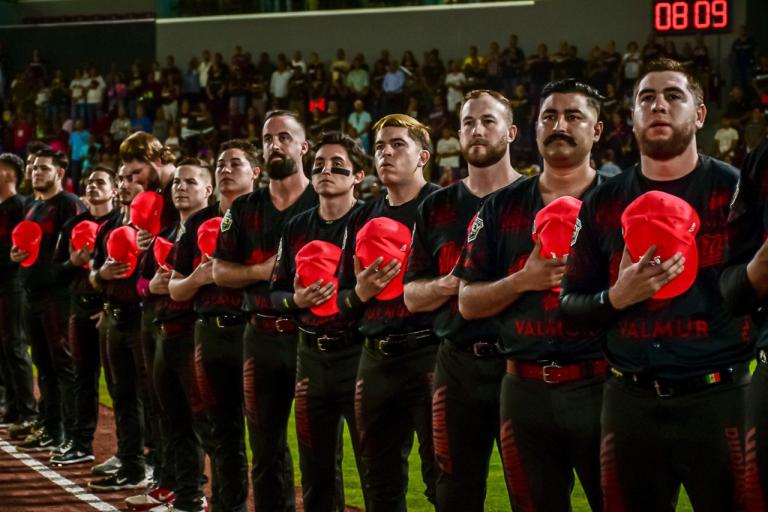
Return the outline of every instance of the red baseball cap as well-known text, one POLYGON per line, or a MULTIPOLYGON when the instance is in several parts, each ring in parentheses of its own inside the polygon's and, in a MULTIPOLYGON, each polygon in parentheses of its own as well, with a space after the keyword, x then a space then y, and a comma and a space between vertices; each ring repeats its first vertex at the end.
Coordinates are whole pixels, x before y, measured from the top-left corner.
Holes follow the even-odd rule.
POLYGON ((157 237, 155 239, 153 245, 153 252, 156 262, 158 266, 162 266, 167 268, 171 268, 168 262, 167 263, 167 258, 173 248, 174 244, 163 237, 157 237))
POLYGON ((541 241, 541 256, 548 258, 558 258, 569 254, 574 231, 582 203, 579 199, 569 196, 564 196, 556 199, 540 210, 535 216, 532 237, 534 242, 541 241))
MULTIPOLYGON (((89 250, 93 250, 97 231, 99 226, 96 222, 88 220, 83 220, 74 227, 71 232, 71 243, 75 251, 79 251, 88 245, 89 250)), ((88 261, 82 266, 87 269, 90 268, 88 261)))
POLYGON ((40 246, 42 239, 42 230, 40 226, 37 222, 27 220, 23 220, 16 225, 12 232, 12 245, 28 253, 28 256, 19 264, 23 267, 30 267, 34 265, 39 255, 40 246))
POLYGON ((684 200, 676 196, 659 191, 650 191, 640 196, 627 206, 621 217, 623 235, 626 246, 633 262, 637 262, 651 245, 655 245, 654 261, 659 264, 679 252, 685 257, 684 271, 655 293, 653 299, 668 299, 680 295, 689 289, 695 281, 698 269, 698 251, 695 237, 700 227, 700 219, 694 208, 684 200))
POLYGON ((198 247, 202 255, 212 256, 215 250, 220 228, 223 218, 221 217, 215 217, 202 222, 198 228, 197 233, 198 247))
POLYGON ((309 308, 315 315, 323 317, 334 315, 339 312, 336 299, 338 284, 338 280, 335 275, 343 251, 337 246, 327 241, 314 240, 303 246, 295 255, 296 272, 302 286, 306 287, 323 278, 324 285, 331 281, 334 285, 334 294, 330 299, 319 306, 309 308))
POLYGON ((131 275, 135 270, 140 251, 137 244, 137 231, 131 226, 121 226, 110 232, 107 238, 107 255, 119 263, 128 263, 130 268, 126 275, 131 275))
POLYGON ((130 207, 131 211, 130 219, 132 224, 138 228, 149 232, 155 237, 160 231, 162 226, 161 221, 163 206, 163 197, 156 192, 150 191, 145 191, 138 194, 133 200, 130 207))
POLYGON ((401 223, 390 218, 384 217, 378 217, 367 222, 356 235, 356 255, 362 266, 368 268, 378 257, 383 257, 382 266, 386 265, 393 259, 398 260, 402 265, 400 272, 376 297, 381 300, 390 300, 398 297, 403 294, 403 276, 411 244, 412 234, 410 229, 401 223))

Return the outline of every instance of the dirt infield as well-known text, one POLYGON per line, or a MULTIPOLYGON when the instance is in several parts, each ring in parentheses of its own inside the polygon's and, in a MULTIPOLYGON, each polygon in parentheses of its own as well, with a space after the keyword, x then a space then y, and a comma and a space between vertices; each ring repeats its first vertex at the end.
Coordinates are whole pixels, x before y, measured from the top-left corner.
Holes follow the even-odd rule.
MULTIPOLYGON (((62 468, 51 468, 48 463, 49 455, 45 452, 29 454, 18 453, 15 449, 16 442, 9 441, 6 431, 0 431, 0 511, 5 512, 34 512, 38 511, 79 512, 97 511, 110 512, 125 509, 123 501, 126 497, 142 491, 133 490, 124 492, 94 493, 88 489, 87 482, 95 477, 90 471, 91 463, 62 468)), ((98 427, 94 444, 96 463, 103 461, 113 455, 116 445, 114 421, 111 409, 101 405, 98 427)), ((300 489, 296 489, 297 511, 302 511, 300 489)), ((249 512, 253 512, 253 504, 250 499, 248 505, 249 512)), ((348 507, 346 511, 357 512, 358 508, 348 507)), ((210 475, 208 465, 205 472, 210 475)), ((210 487, 206 492, 210 497, 210 487)))

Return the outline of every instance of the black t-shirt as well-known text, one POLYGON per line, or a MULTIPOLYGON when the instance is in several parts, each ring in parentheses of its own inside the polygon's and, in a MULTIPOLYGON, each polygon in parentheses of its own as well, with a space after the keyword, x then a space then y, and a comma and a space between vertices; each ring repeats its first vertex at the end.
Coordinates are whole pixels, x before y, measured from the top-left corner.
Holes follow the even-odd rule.
POLYGON ((410 227, 414 226, 418 207, 430 194, 441 189, 436 185, 428 182, 413 200, 397 206, 390 206, 386 195, 365 205, 350 218, 344 239, 343 250, 339 271, 338 296, 339 309, 343 315, 359 319, 358 328, 361 333, 368 337, 384 336, 389 334, 406 333, 432 328, 434 313, 410 313, 406 307, 402 296, 388 300, 380 300, 374 296, 368 303, 362 304, 353 292, 356 282, 353 257, 355 253, 356 237, 358 232, 369 220, 381 217, 388 217, 410 227))
MULTIPOLYGON (((421 279, 432 279, 449 274, 457 263, 468 232, 469 225, 486 199, 475 196, 468 190, 462 180, 452 185, 436 192, 427 197, 418 208, 410 255, 403 282, 407 283, 421 279)), ((458 299, 454 296, 436 311, 433 329, 436 335, 442 338, 447 338, 458 345, 482 340, 495 341, 498 334, 495 324, 490 320, 467 321, 462 318, 458 310, 458 299)))
POLYGON ((172 195, 172 188, 173 182, 171 181, 166 186, 156 191, 163 196, 163 207, 161 215, 161 226, 165 227, 174 225, 179 222, 179 213, 173 204, 172 195))
POLYGON ((757 346, 762 349, 768 348, 768 300, 758 298, 747 277, 746 266, 768 238, 768 142, 764 142, 749 154, 742 168, 739 185, 731 207, 731 212, 728 222, 728 241, 726 253, 726 267, 721 278, 721 289, 727 304, 734 314, 744 314, 751 313, 757 328, 757 346))
MULTIPOLYGON (((141 261, 139 261, 134 271, 131 275, 121 279, 107 280, 102 280, 101 283, 103 296, 106 301, 115 304, 136 304, 140 303, 141 299, 137 290, 137 282, 140 275, 141 261)), ((104 264, 107 258, 107 239, 110 232, 123 225, 123 217, 122 213, 109 219, 98 227, 97 233, 92 261, 93 261, 93 269, 100 269, 104 264)))
MULTIPOLYGON (((341 218, 331 221, 324 221, 319 214, 319 206, 292 218, 284 228, 272 277, 271 288, 271 300, 275 309, 292 313, 299 324, 312 331, 345 331, 354 328, 354 320, 347 316, 343 317, 339 314, 321 317, 314 314, 310 308, 298 309, 293 302, 294 286, 294 278, 296 274, 296 253, 309 242, 316 240, 329 242, 339 247, 343 245, 344 235, 349 219, 364 203, 358 202, 350 211, 341 218)), ((328 300, 337 300, 335 296, 328 300)))
POLYGON ((50 288, 67 284, 67 275, 60 272, 60 266, 54 265, 54 255, 57 242, 63 226, 70 219, 76 216, 86 209, 78 197, 68 192, 61 192, 47 200, 38 202, 26 213, 26 220, 37 222, 40 226, 42 231, 42 238, 38 258, 31 267, 20 267, 19 273, 21 278, 22 285, 33 293, 43 292, 50 288))
POLYGON ((25 202, 22 196, 17 194, 0 203, 0 288, 4 288, 11 285, 14 281, 16 277, 19 265, 10 260, 10 253, 12 245, 12 233, 17 224, 24 219, 25 209, 25 202))
MULTIPOLYGON (((224 216, 214 257, 236 263, 250 265, 262 263, 276 254, 283 226, 293 217, 317 205, 318 197, 311 185, 307 187, 293 204, 279 212, 272 203, 268 186, 236 199, 224 216)), ((262 281, 245 287, 243 309, 248 312, 257 312, 270 315, 277 314, 270 301, 269 281, 262 281)))
POLYGON ((75 268, 69 264, 71 235, 72 231, 80 222, 87 221, 93 221, 100 225, 100 226, 108 222, 120 222, 122 215, 119 209, 115 208, 107 214, 101 217, 96 218, 87 210, 66 222, 63 227, 58 241, 54 258, 55 263, 61 267, 62 271, 68 273, 69 277, 69 289, 73 295, 95 295, 98 293, 93 288, 89 280, 90 270, 83 267, 75 268))
MULTIPOLYGON (((210 219, 221 216, 220 205, 216 203, 193 214, 187 219, 183 233, 176 243, 170 259, 174 271, 184 276, 189 276, 197 267, 201 261, 202 255, 198 246, 198 230, 201 224, 210 219)), ((240 314, 242 310, 243 292, 239 289, 218 286, 214 284, 208 284, 198 289, 194 297, 194 311, 200 315, 240 314)))
MULTIPOLYGON (((468 282, 497 281, 522 269, 534 248, 532 237, 535 215, 545 206, 539 190, 539 175, 522 181, 515 182, 492 195, 480 210, 468 236, 460 261, 453 273, 458 277, 468 282)), ((600 332, 577 328, 561 316, 558 293, 551 290, 526 292, 495 318, 499 331, 500 349, 509 357, 525 360, 554 360, 563 362, 601 358, 603 337, 600 332)), ((603 180, 597 175, 585 194, 591 191, 603 180)))
POLYGON ((699 267, 695 283, 683 294, 668 300, 648 300, 615 313, 615 318, 599 319, 606 322, 606 353, 611 364, 620 370, 632 372, 647 371, 664 378, 680 378, 708 373, 729 365, 746 361, 753 350, 748 318, 734 318, 725 309, 718 282, 723 267, 725 243, 727 238, 726 223, 729 213, 729 205, 736 187, 738 171, 725 163, 706 156, 700 156, 697 168, 682 178, 671 181, 651 181, 643 176, 638 165, 609 180, 587 198, 580 213, 581 227, 570 255, 563 285, 563 294, 593 295, 608 289, 616 281, 624 246, 621 230, 621 212, 637 197, 650 190, 659 190, 682 198, 696 210, 702 224, 696 237, 699 257, 699 267))

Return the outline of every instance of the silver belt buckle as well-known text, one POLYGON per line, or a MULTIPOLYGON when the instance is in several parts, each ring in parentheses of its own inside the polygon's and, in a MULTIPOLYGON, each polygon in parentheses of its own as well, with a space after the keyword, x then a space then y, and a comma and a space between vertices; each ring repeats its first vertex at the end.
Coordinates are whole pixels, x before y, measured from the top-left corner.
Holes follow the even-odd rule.
POLYGON ((325 342, 331 339, 330 337, 325 334, 322 335, 317 337, 316 341, 316 345, 319 351, 323 352, 327 351, 327 349, 325 345, 325 342))
POLYGON ((285 332, 285 329, 281 327, 281 322, 290 322, 290 319, 285 317, 280 317, 275 320, 275 329, 278 333, 282 333, 285 332))
POLYGON ((552 369, 563 368, 555 362, 550 361, 550 362, 542 367, 542 379, 545 383, 550 384, 554 384, 555 382, 551 380, 550 376, 550 372, 552 369))

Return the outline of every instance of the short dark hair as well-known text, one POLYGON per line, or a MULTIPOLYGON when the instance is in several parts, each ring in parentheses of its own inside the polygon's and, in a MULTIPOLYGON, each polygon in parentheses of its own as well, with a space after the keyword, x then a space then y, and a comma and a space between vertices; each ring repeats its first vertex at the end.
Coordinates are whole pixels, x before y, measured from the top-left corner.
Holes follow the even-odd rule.
POLYGON ((698 105, 704 104, 704 94, 702 84, 688 70, 684 65, 677 61, 669 58, 660 58, 651 61, 644 67, 642 72, 638 77, 633 88, 633 101, 636 97, 639 89, 639 85, 644 78, 650 73, 657 72, 671 71, 683 74, 686 78, 688 83, 688 89, 693 96, 698 105))
POLYGON ((319 149, 326 145, 339 145, 344 147, 347 153, 349 159, 352 163, 354 172, 362 171, 366 172, 371 168, 370 159, 361 146, 353 139, 349 136, 339 131, 331 131, 321 135, 319 141, 312 146, 312 152, 316 154, 319 149))
POLYGON ((186 157, 176 164, 177 169, 186 166, 191 166, 200 168, 207 172, 205 174, 207 184, 213 185, 214 181, 213 175, 214 175, 212 167, 208 162, 202 159, 194 157, 186 157))
POLYGON ((540 101, 539 105, 541 106, 547 97, 555 93, 577 93, 585 96, 590 107, 594 108, 599 118, 601 112, 602 102, 606 99, 597 90, 589 85, 579 81, 574 78, 567 78, 561 80, 553 81, 546 84, 541 91, 540 101))
POLYGON ((106 165, 102 164, 98 164, 94 166, 89 168, 83 178, 83 183, 87 183, 87 179, 95 172, 103 172, 109 176, 110 183, 113 187, 117 187, 117 180, 116 171, 112 168, 106 165))
POLYGON ((506 117, 510 126, 514 124, 513 111, 512 106, 508 98, 507 98, 502 94, 494 90, 486 89, 476 89, 466 93, 461 103, 460 109, 462 109, 467 102, 471 100, 476 99, 485 94, 490 96, 496 100, 504 106, 506 117))
POLYGON ((53 163, 56 167, 64 169, 66 171, 68 168, 69 162, 66 155, 63 152, 55 150, 49 147, 49 148, 39 150, 39 151, 35 153, 36 158, 51 158, 53 163))
POLYGON ((265 115, 262 126, 270 119, 274 117, 289 117, 298 123, 304 133, 306 134, 306 129, 302 120, 298 113, 290 110, 280 109, 276 109, 274 110, 268 111, 265 115))
POLYGON ((244 139, 233 139, 226 141, 220 145, 219 154, 230 149, 238 149, 244 152, 246 159, 254 169, 256 167, 261 167, 262 161, 260 153, 258 149, 255 145, 244 139))
POLYGON ((0 163, 3 163, 13 168, 17 183, 20 183, 23 177, 23 172, 25 165, 23 160, 17 155, 13 153, 2 153, 0 156, 0 163))
POLYGON ((50 149, 49 145, 41 141, 37 140, 32 140, 27 145, 27 155, 36 155, 40 151, 44 149, 50 149))

